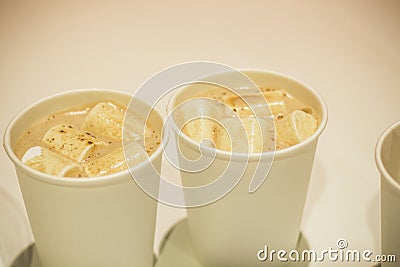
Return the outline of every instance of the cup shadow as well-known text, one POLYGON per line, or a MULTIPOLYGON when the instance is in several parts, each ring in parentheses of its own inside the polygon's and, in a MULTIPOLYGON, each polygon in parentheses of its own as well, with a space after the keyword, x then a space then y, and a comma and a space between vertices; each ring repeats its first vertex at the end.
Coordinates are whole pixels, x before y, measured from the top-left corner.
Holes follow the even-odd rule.
POLYGON ((33 262, 36 261, 37 261, 37 256, 36 249, 34 244, 31 244, 24 250, 19 254, 10 267, 39 267, 41 266, 36 264, 34 265, 33 266, 33 262), (36 258, 36 260, 33 259, 36 258))
MULTIPOLYGON (((155 267, 183 266, 190 267, 204 267, 195 258, 190 242, 186 218, 173 226, 164 237, 160 245, 160 255, 155 264, 155 267)), ((32 244, 27 248, 21 252, 14 262, 10 267, 41 267, 36 248, 34 244, 32 244)), ((303 250, 309 250, 309 244, 305 236, 301 233, 300 233, 296 250, 301 254, 303 250)), ((289 267, 309 267, 309 262, 292 262, 286 265, 289 267)))
MULTIPOLYGON (((298 240, 296 249, 299 253, 301 255, 303 251, 308 250, 306 251, 310 250, 309 243, 301 231, 298 240)), ((309 262, 305 262, 307 261, 301 262, 291 262, 286 266, 291 267, 307 267, 309 266, 309 262)))
MULTIPOLYGON (((160 245, 160 255, 156 264, 155 267, 170 267, 174 266, 197 267, 206 267, 199 263, 195 257, 191 244, 190 236, 188 230, 187 220, 183 219, 173 226, 167 233, 164 237, 160 245)), ((301 256, 302 251, 310 249, 308 241, 304 235, 300 233, 298 240, 296 249, 301 256)), ((310 262, 291 262, 286 265, 288 267, 308 267, 310 262)))
MULTIPOLYGON (((41 267, 41 265, 38 254, 35 244, 31 244, 31 245, 21 252, 14 261, 10 267, 41 267)), ((154 263, 157 260, 155 256, 154 257, 154 263)))

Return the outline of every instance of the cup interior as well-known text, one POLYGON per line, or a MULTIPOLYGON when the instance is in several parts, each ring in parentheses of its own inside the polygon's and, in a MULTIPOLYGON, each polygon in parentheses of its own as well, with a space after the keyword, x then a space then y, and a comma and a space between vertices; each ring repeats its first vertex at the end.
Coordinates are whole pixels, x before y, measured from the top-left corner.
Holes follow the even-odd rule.
MULTIPOLYGON (((253 70, 239 70, 248 77, 259 87, 267 87, 275 89, 284 89, 291 95, 306 105, 311 106, 320 116, 319 126, 315 133, 304 141, 293 146, 280 150, 274 151, 275 159, 278 159, 286 155, 295 153, 303 147, 316 140, 325 128, 327 121, 327 109, 325 104, 321 97, 309 86, 295 79, 285 75, 273 72, 258 70, 253 70)), ((182 103, 193 98, 193 92, 200 94, 210 88, 201 84, 193 84, 180 88, 171 99, 168 106, 168 112, 170 112, 182 103)), ((172 126, 173 130, 180 134, 180 138, 185 142, 193 146, 193 149, 198 149, 198 144, 179 131, 179 127, 174 123, 172 126)), ((232 154, 233 158, 247 158, 249 154, 223 151, 217 149, 217 156, 228 157, 232 154)), ((222 79, 226 79, 238 77, 237 75, 233 75, 229 76, 229 73, 224 73, 220 74, 216 74, 206 78, 207 81, 218 81, 222 79)), ((212 148, 204 147, 202 152, 206 152, 213 149, 212 148)), ((235 86, 235 80, 227 82, 233 86, 235 86)), ((250 154, 251 160, 252 156, 258 154, 250 154)), ((272 152, 264 152, 263 154, 267 154, 272 152)), ((211 154, 215 152, 213 151, 209 153, 211 154)))
MULTIPOLYGON (((7 153, 10 158, 19 169, 29 173, 35 173, 35 177, 42 178, 49 182, 64 183, 79 183, 79 184, 96 182, 109 179, 123 172, 128 172, 128 170, 113 174, 96 177, 90 177, 90 179, 70 178, 57 177, 45 174, 28 167, 17 157, 14 151, 19 136, 36 121, 50 114, 75 107, 85 105, 89 103, 109 100, 130 108, 135 107, 135 112, 140 115, 145 115, 149 114, 149 120, 152 121, 154 127, 159 130, 161 135, 163 124, 163 118, 158 111, 148 113, 151 107, 142 101, 127 93, 108 89, 79 89, 51 96, 43 99, 33 104, 22 111, 11 121, 6 130, 4 137, 3 144, 7 153)), ((152 161, 157 155, 161 153, 161 146, 149 157, 152 161)), ((140 162, 137 166, 141 166, 140 162)))

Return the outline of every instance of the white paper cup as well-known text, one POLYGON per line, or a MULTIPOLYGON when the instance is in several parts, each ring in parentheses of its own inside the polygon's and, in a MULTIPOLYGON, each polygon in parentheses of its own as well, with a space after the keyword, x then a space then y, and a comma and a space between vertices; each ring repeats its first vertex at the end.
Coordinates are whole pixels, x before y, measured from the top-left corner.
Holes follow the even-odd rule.
MULTIPOLYGON (((38 251, 42 267, 84 267, 135 266, 148 267, 153 266, 153 246, 157 201, 151 198, 140 189, 132 178, 128 170, 106 176, 87 178, 62 178, 44 174, 25 165, 15 156, 14 149, 17 139, 32 123, 52 113, 92 102, 110 100, 127 106, 132 98, 129 94, 111 90, 90 89, 66 92, 46 98, 25 109, 12 120, 7 129, 4 138, 4 146, 8 155, 15 165, 17 175, 38 251)), ((149 158, 159 172, 161 164, 161 147, 149 158)), ((137 174, 148 175, 148 169, 152 167, 148 160, 135 166, 138 170, 137 174)), ((161 130, 163 121, 159 113, 155 111, 150 119, 156 128, 161 130)), ((145 103, 135 99, 136 110, 140 114, 141 110, 148 110, 145 103)))
MULTIPOLYGON (((209 267, 234 266, 266 266, 265 262, 260 261, 257 256, 258 252, 268 246, 268 248, 277 250, 284 249, 288 251, 295 249, 299 234, 304 204, 306 197, 318 138, 327 124, 327 109, 321 97, 308 86, 294 79, 281 74, 271 72, 254 70, 242 71, 259 86, 265 86, 278 89, 285 89, 290 94, 305 104, 310 106, 321 115, 321 120, 318 128, 312 136, 299 144, 276 152, 272 166, 266 179, 259 189, 253 193, 249 194, 249 185, 258 161, 254 154, 250 154, 249 163, 243 177, 235 188, 224 197, 210 204, 204 206, 187 209, 189 230, 195 254, 203 265, 209 267)), ((215 159, 210 167, 199 173, 181 172, 183 186, 195 186, 212 181, 215 176, 229 164, 233 165, 239 175, 242 171, 243 164, 247 159, 247 154, 232 153, 232 159, 228 163, 228 152, 217 150, 215 159)), ((175 134, 180 134, 178 143, 183 154, 186 158, 195 159, 201 156, 197 144, 177 131, 178 127, 174 126, 175 134)), ((194 97, 189 85, 179 90, 171 100, 169 108, 171 110, 183 102, 194 97)), ((284 264, 275 259, 267 264, 271 266, 284 264)), ((261 160, 268 160, 271 155, 267 153, 261 153, 261 160)), ((208 156, 207 152, 203 154, 204 158, 208 156)))
POLYGON ((375 155, 376 163, 381 176, 381 245, 382 255, 396 255, 397 262, 381 262, 382 266, 398 266, 400 258, 400 121, 391 126, 382 134, 377 143, 375 155))

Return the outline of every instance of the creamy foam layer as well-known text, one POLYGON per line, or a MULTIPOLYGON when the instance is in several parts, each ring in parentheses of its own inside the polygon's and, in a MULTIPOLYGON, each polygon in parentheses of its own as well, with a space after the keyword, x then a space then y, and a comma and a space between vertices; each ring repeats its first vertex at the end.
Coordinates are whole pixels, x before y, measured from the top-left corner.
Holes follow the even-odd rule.
MULTIPOLYGON (((213 122, 208 119, 200 118, 191 121, 182 127, 182 131, 188 136, 199 143, 204 139, 211 140, 215 147, 222 150, 255 153, 274 150, 279 150, 292 146, 305 140, 315 132, 320 122, 320 115, 311 107, 301 102, 289 94, 285 90, 263 87, 260 88, 262 95, 257 90, 249 90, 245 89, 241 91, 241 98, 231 91, 221 87, 211 85, 209 89, 202 92, 192 98, 207 98, 212 99, 224 104, 232 111, 230 115, 223 115, 224 111, 216 104, 202 102, 198 101, 200 107, 193 105, 193 109, 197 110, 199 116, 205 115, 201 112, 212 110, 218 110, 216 120, 222 121, 223 125, 213 122), (242 122, 233 119, 232 112, 238 116, 242 122), (232 129, 227 137, 226 131, 232 129), (242 124, 242 129, 235 126, 242 124), (275 123, 276 131, 276 135, 273 126, 275 123), (266 103, 262 98, 266 99, 266 103), (247 146, 243 145, 246 142, 247 146)), ((212 117, 213 112, 205 112, 212 117)))
MULTIPOLYGON (((87 177, 105 175, 126 169, 122 147, 122 128, 127 108, 111 101, 102 101, 54 113, 33 123, 19 138, 15 147, 15 153, 24 163, 40 171, 54 170, 48 174, 70 177, 87 177), (71 169, 73 165, 74 172, 54 172, 55 169, 71 169), (69 161, 72 166, 49 166, 53 164, 64 164, 69 161), (54 158, 54 154, 45 151, 50 151, 59 155, 58 160, 50 159, 48 155, 54 158), (30 151, 42 151, 43 155, 32 154, 30 151), (76 168, 77 163, 82 168, 76 168)), ((143 154, 151 155, 160 145, 161 133, 149 122, 144 123, 145 119, 137 114, 129 112, 129 122, 124 134, 124 143, 139 143, 137 154, 141 154, 140 159, 144 159, 143 154)))

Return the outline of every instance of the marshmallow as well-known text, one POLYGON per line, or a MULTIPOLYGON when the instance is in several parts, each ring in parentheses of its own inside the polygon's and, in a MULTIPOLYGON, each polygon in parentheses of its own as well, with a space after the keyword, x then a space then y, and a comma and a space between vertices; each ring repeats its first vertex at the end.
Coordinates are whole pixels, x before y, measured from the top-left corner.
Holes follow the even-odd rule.
POLYGON ((41 141, 45 144, 51 149, 59 154, 67 157, 77 162, 80 162, 87 158, 90 153, 94 153, 97 149, 107 146, 107 144, 99 140, 92 135, 88 132, 83 132, 79 130, 73 126, 64 124, 59 124, 49 129, 44 135, 41 141))
POLYGON ((36 146, 31 148, 26 152, 22 158, 22 162, 34 169, 50 175, 61 177, 71 177, 78 176, 82 172, 82 168, 79 164, 48 149, 40 146, 36 146))
POLYGON ((106 175, 118 172, 127 169, 128 166, 133 166, 143 161, 148 157, 145 151, 142 146, 134 142, 129 144, 125 147, 127 158, 125 156, 123 148, 119 148, 110 153, 106 155, 86 163, 84 163, 84 167, 85 171, 89 177, 99 176, 106 175))
POLYGON ((303 111, 299 110, 295 110, 295 111, 287 115, 283 118, 276 121, 276 128, 277 136, 278 140, 288 143, 292 145, 298 144, 298 143, 303 141, 309 137, 314 133, 318 126, 317 120, 311 115, 303 111))

